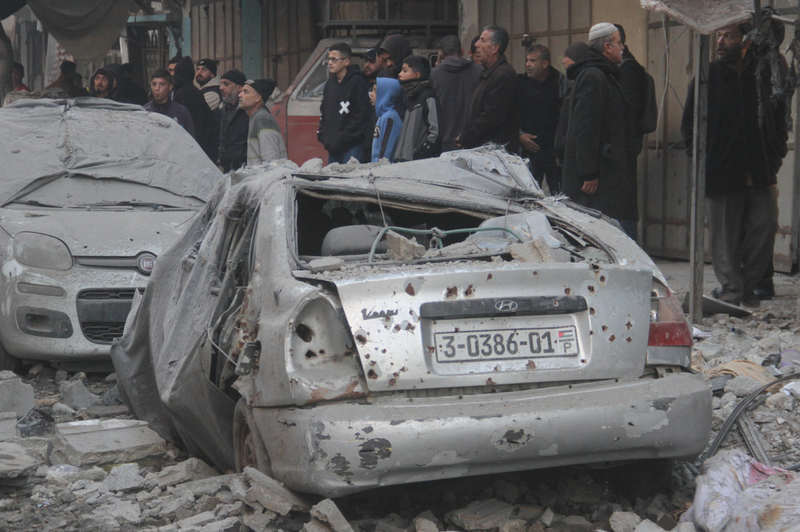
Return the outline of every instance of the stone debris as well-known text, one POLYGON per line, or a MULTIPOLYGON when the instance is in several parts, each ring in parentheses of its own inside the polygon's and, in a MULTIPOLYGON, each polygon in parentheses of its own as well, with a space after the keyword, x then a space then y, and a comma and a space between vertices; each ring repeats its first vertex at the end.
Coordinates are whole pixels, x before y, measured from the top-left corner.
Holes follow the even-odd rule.
POLYGON ((246 500, 250 502, 257 502, 267 509, 275 512, 281 515, 285 515, 292 511, 308 511, 310 508, 309 504, 294 493, 275 480, 253 468, 247 467, 244 471, 245 476, 250 483, 250 488, 246 494, 246 500))
POLYGON ((166 442, 142 421, 109 419, 81 421, 58 424, 51 459, 54 464, 64 464, 81 465, 134 462, 144 458, 163 455, 166 451, 166 442))
MULTIPOLYGON (((328 524, 331 529, 335 532, 354 532, 352 527, 336 505, 331 499, 325 499, 312 507, 310 513, 312 517, 328 524)), ((437 530, 434 523, 434 532, 437 530)), ((418 525, 417 532, 420 532, 418 525)))
POLYGON ((163 488, 191 481, 195 481, 216 476, 219 474, 204 462, 194 457, 175 465, 164 468, 160 473, 154 475, 153 481, 158 487, 163 488))
POLYGON ((73 409, 77 410, 87 408, 98 402, 99 398, 98 396, 88 391, 82 380, 75 380, 60 383, 60 390, 61 402, 73 409))
POLYGON ((0 485, 9 479, 16 479, 20 477, 24 477, 32 473, 39 464, 35 459, 29 456, 25 450, 20 445, 10 442, 0 442, 0 485))
POLYGON ((36 406, 33 386, 25 383, 17 375, 10 371, 0 371, 0 412, 14 412, 20 417, 26 415, 30 410, 36 406))
POLYGON ((642 518, 635 513, 631 512, 625 512, 617 511, 610 516, 609 523, 613 532, 633 532, 638 524, 642 522, 642 518))
POLYGON ((426 251, 425 247, 416 242, 415 240, 407 238, 393 231, 390 230, 385 233, 385 237, 388 247, 389 256, 396 260, 405 261, 418 259, 424 256, 426 251))
POLYGON ((19 437, 19 432, 17 426, 17 414, 14 412, 0 412, 0 442, 11 440, 19 437))
POLYGON ((514 508, 512 505, 495 499, 478 500, 460 510, 456 510, 448 515, 450 521, 467 531, 484 530, 488 530, 497 527, 505 521, 512 515, 514 508))
POLYGON ((328 271, 340 270, 345 265, 345 261, 338 257, 322 257, 324 258, 315 259, 309 262, 309 267, 312 273, 318 273, 328 271))
POLYGON ((139 466, 136 464, 124 464, 112 468, 104 482, 109 491, 129 491, 141 489, 145 484, 145 478, 139 474, 139 466))

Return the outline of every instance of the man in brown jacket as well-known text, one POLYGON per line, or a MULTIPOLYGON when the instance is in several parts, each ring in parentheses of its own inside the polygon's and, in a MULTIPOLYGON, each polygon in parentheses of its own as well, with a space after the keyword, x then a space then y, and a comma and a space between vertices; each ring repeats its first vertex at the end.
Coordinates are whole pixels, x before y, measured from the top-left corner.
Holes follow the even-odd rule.
POLYGON ((517 87, 517 74, 504 55, 509 42, 508 32, 502 27, 492 25, 485 27, 476 45, 476 52, 481 64, 485 67, 474 93, 468 111, 464 129, 456 140, 458 146, 464 148, 473 148, 490 142, 503 145, 508 152, 516 153, 519 146, 519 126, 518 111, 516 107, 517 87))

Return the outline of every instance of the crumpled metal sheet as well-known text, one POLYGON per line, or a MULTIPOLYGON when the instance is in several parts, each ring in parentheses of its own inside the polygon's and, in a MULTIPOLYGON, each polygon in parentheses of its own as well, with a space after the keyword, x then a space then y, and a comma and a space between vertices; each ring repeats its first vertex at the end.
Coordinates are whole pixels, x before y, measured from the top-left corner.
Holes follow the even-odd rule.
POLYGON ((724 26, 739 23, 750 18, 754 9, 753 0, 639 0, 642 8, 664 14, 701 33, 708 34, 724 26))
POLYGON ((78 175, 101 179, 112 178, 156 187, 181 196, 190 196, 206 201, 222 175, 190 135, 177 123, 162 115, 146 112, 142 107, 96 98, 77 98, 73 100, 21 100, 0 110, 0 154, 2 158, 4 178, 0 184, 0 206, 54 180, 78 175))

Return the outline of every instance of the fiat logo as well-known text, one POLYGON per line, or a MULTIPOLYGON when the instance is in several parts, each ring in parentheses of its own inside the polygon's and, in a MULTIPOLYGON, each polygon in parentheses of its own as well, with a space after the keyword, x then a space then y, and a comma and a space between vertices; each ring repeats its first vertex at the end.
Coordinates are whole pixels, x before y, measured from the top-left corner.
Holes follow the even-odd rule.
POLYGON ((139 259, 138 268, 142 274, 149 275, 153 271, 156 259, 155 255, 148 254, 146 255, 142 255, 139 259))
POLYGON ((502 300, 495 303, 495 307, 498 311, 505 312, 512 312, 517 310, 518 305, 515 301, 507 300, 502 300))

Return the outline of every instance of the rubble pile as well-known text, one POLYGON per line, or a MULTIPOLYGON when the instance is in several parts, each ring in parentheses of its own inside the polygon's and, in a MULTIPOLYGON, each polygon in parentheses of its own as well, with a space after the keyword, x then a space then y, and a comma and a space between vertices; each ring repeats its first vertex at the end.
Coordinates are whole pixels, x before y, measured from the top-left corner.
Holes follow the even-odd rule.
MULTIPOLYGON (((800 324, 795 296, 776 299, 744 319, 718 314, 704 320, 693 356, 694 367, 706 375, 715 394, 712 438, 719 435, 739 403, 751 401, 721 441, 719 452, 702 463, 642 462, 607 469, 581 466, 446 480, 372 490, 332 500, 293 493, 275 480, 252 468, 238 474, 217 471, 196 457, 190 457, 161 439, 143 422, 133 419, 122 403, 114 374, 72 373, 37 363, 25 377, 0 371, 0 530, 86 531, 127 530, 230 532, 477 532, 590 532, 598 530, 618 532, 696 532, 713 523, 716 531, 735 532, 741 529, 732 520, 748 507, 747 531, 778 532, 787 528, 767 522, 770 516, 800 512, 795 491, 800 482, 793 466, 800 463, 800 381, 790 378, 753 398, 752 392, 800 367, 800 324)), ((778 288, 786 293, 799 294, 797 283, 778 288)))

